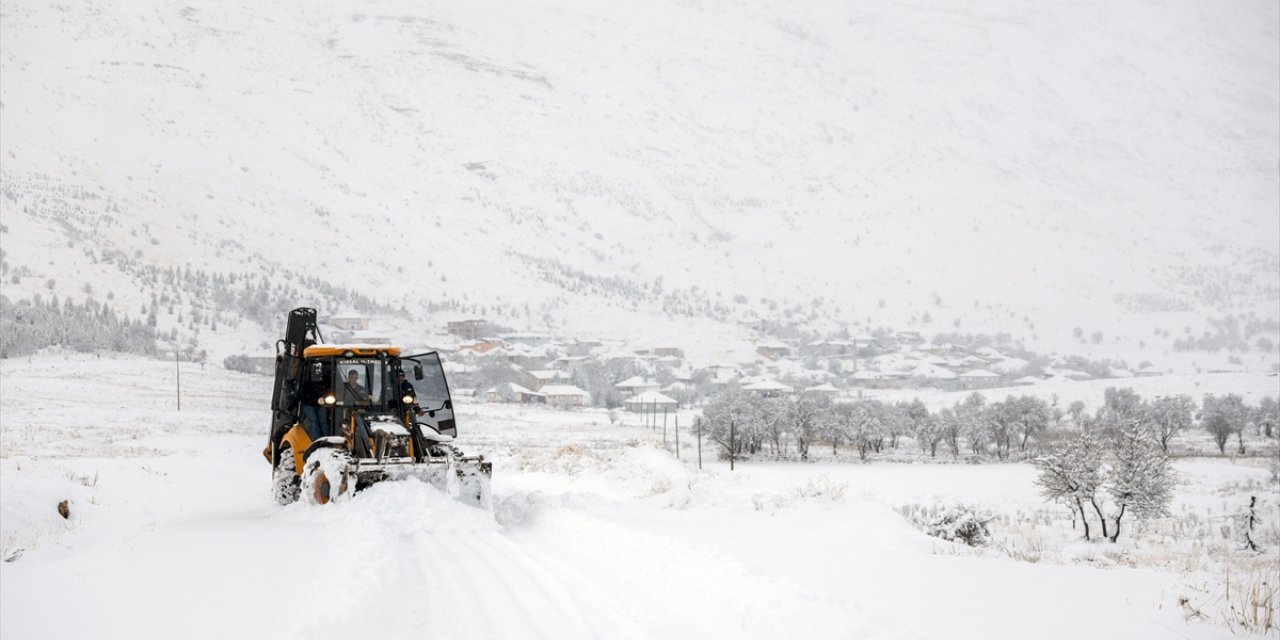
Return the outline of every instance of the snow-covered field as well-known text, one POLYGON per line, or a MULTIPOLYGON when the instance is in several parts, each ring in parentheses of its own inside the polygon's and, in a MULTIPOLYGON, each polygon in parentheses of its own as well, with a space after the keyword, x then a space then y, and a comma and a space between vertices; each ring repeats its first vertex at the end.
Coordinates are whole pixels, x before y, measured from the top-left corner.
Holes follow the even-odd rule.
POLYGON ((381 484, 340 505, 278 507, 268 495, 268 467, 261 456, 267 422, 268 379, 184 364, 182 412, 175 411, 173 362, 51 354, 0 362, 0 517, 5 562, 0 563, 0 636, 7 638, 293 637, 468 638, 1239 638, 1219 618, 1231 599, 1222 588, 1228 569, 1237 585, 1278 561, 1276 489, 1264 459, 1186 459, 1176 463, 1181 479, 1171 518, 1142 524, 1117 544, 1079 542, 1064 509, 1042 502, 1028 465, 831 464, 747 463, 732 472, 705 447, 703 471, 697 469, 695 441, 684 431, 678 460, 659 432, 639 428, 633 415, 614 426, 603 411, 562 412, 509 405, 461 405, 461 447, 495 460, 493 513, 462 506, 415 482, 381 484), (994 544, 978 551, 926 536, 911 520, 959 501, 993 513, 994 544), (1251 494, 1264 501, 1268 551, 1262 557, 1233 551, 1227 519, 1251 494), (1188 619, 1180 597, 1212 619, 1188 619), (56 510, 67 499, 70 519, 56 510))

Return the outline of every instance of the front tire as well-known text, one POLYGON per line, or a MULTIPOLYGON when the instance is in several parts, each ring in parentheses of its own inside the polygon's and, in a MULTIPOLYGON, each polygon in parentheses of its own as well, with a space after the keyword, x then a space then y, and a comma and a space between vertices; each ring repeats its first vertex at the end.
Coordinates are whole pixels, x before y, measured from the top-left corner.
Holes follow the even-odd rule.
POLYGON ((343 501, 354 492, 356 481, 350 475, 351 456, 343 450, 328 448, 322 448, 314 451, 308 456, 301 482, 300 492, 303 500, 310 504, 327 504, 332 501, 343 501))

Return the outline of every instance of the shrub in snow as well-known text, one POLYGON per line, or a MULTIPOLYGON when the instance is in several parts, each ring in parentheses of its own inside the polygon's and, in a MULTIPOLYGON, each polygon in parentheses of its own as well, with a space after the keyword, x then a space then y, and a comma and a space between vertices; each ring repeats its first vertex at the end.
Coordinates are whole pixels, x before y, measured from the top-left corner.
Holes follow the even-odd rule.
POLYGON ((960 541, 969 546, 980 546, 989 543, 991 538, 987 525, 992 519, 990 515, 980 512, 973 507, 965 505, 954 505, 944 510, 937 519, 930 523, 927 530, 927 534, 950 541, 960 541))

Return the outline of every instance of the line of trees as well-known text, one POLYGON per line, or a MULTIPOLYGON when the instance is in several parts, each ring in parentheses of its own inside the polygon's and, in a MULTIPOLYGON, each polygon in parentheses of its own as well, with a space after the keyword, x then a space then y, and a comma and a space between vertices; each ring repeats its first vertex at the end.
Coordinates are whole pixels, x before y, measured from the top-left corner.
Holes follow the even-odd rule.
POLYGON ((67 300, 60 302, 56 296, 46 299, 36 294, 32 299, 22 299, 14 302, 0 295, 0 324, 5 328, 0 333, 0 358, 16 357, 30 354, 49 346, 59 346, 82 352, 105 350, 146 355, 157 354, 157 333, 153 327, 142 321, 117 314, 109 304, 99 303, 91 299, 82 304, 67 300))
POLYGON ((1112 438, 1137 423, 1165 455, 1176 437, 1199 425, 1212 435, 1222 454, 1230 437, 1236 437, 1239 453, 1245 453, 1244 433, 1251 430, 1268 438, 1280 437, 1280 404, 1271 396, 1249 407, 1240 395, 1205 396, 1202 409, 1187 395, 1162 396, 1148 401, 1129 388, 1107 388, 1102 406, 1092 414, 1086 413, 1083 401, 1074 402, 1065 409, 1035 396, 1009 396, 1003 401, 990 402, 977 392, 952 406, 933 413, 919 398, 905 402, 884 402, 872 399, 841 403, 819 396, 806 395, 799 398, 763 397, 740 390, 728 390, 710 398, 703 411, 708 436, 720 445, 722 456, 782 455, 792 442, 801 459, 807 459, 813 446, 825 442, 836 456, 842 447, 855 449, 861 458, 889 449, 896 450, 906 437, 912 439, 923 453, 936 457, 940 449, 954 457, 994 455, 999 460, 1025 457, 1073 432, 1093 432, 1112 438))
POLYGON ((869 453, 898 448, 905 438, 912 438, 923 452, 935 457, 940 447, 948 448, 953 456, 961 455, 961 440, 974 455, 992 452, 1001 460, 1008 459, 1014 450, 1025 452, 1033 441, 1062 417, 1044 400, 1030 396, 1010 397, 1003 401, 988 404, 982 395, 975 393, 953 407, 933 414, 919 398, 908 402, 887 403, 876 400, 862 400, 850 403, 834 403, 822 396, 804 396, 795 400, 780 397, 768 398, 733 389, 714 397, 703 410, 709 436, 722 446, 723 455, 781 454, 788 443, 793 442, 801 459, 807 459, 813 446, 820 442, 830 444, 834 456, 842 446, 853 447, 864 460, 869 453), (736 432, 731 446, 729 435, 731 426, 736 432))

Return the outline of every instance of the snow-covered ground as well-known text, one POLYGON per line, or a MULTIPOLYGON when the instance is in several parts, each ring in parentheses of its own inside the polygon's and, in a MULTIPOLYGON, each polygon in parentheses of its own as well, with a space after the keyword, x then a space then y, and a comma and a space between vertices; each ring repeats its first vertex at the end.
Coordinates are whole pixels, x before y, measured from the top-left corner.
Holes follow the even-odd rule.
POLYGON ((268 466, 263 459, 269 382, 264 378, 184 364, 182 412, 175 410, 173 363, 51 354, 0 362, 0 514, 5 562, 0 563, 0 636, 7 638, 293 637, 468 638, 1238 638, 1216 620, 1187 620, 1178 598, 1214 617, 1226 600, 1217 588, 1220 570, 1233 569, 1277 561, 1275 539, 1263 557, 1232 553, 1220 530, 1243 496, 1260 495, 1269 527, 1280 519, 1265 459, 1182 459, 1174 518, 1142 525, 1119 544, 1077 542, 1064 510, 1040 500, 1029 465, 827 464, 748 463, 732 472, 705 447, 702 472, 697 469, 695 442, 683 431, 679 459, 631 415, 615 426, 604 411, 565 412, 508 405, 460 405, 462 447, 495 460, 493 512, 463 506, 416 482, 381 484, 340 505, 278 507, 268 497, 268 466), (914 516, 959 501, 994 513, 995 544, 979 552, 927 536, 911 523, 914 516), (56 511, 68 499, 69 520, 56 511))

